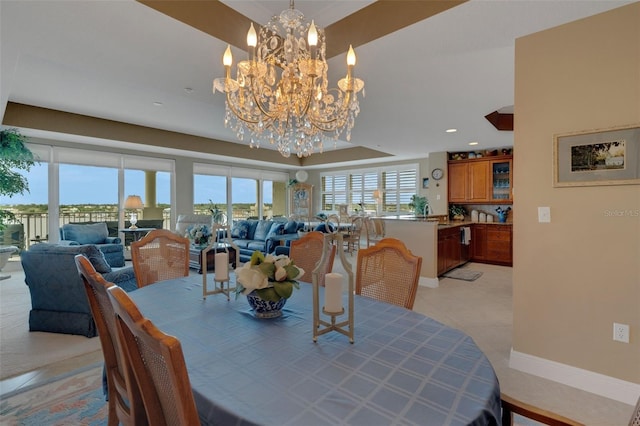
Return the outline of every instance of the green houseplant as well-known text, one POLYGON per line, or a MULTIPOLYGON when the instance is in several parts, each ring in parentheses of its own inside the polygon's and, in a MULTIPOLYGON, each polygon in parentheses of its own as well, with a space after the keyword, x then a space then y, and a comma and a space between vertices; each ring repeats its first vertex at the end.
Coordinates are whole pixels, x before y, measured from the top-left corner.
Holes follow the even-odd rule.
POLYGON ((408 205, 408 206, 413 209, 416 216, 427 215, 428 205, 429 205, 428 201, 426 197, 415 194, 413 194, 408 205))
POLYGON ((467 213, 465 208, 461 205, 451 204, 449 208, 450 217, 455 220, 463 220, 466 214, 467 213))
MULTIPOLYGON (((0 131, 0 195, 12 196, 29 192, 28 181, 25 177, 16 170, 24 170, 28 171, 36 162, 34 155, 25 145, 26 137, 20 134, 17 129, 5 129, 0 131)), ((15 215, 9 210, 0 209, 0 230, 4 229, 6 224, 15 220, 15 215)))

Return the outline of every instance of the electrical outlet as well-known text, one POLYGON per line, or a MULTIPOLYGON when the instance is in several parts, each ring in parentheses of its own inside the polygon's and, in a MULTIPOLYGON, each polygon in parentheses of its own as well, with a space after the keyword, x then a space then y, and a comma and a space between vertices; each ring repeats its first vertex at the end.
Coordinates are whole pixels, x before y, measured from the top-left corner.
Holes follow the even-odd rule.
POLYGON ((629 343, 629 325, 625 324, 614 323, 613 326, 613 340, 616 341, 627 343, 629 343))

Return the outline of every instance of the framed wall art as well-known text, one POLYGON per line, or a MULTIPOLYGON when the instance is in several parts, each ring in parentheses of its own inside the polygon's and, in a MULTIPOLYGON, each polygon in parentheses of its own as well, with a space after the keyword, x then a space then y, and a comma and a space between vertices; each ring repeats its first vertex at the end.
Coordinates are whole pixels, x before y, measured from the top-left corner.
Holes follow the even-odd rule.
POLYGON ((613 185, 640 184, 640 124, 605 129, 577 132, 554 135, 553 144, 553 163, 554 170, 553 185, 557 187, 613 185))

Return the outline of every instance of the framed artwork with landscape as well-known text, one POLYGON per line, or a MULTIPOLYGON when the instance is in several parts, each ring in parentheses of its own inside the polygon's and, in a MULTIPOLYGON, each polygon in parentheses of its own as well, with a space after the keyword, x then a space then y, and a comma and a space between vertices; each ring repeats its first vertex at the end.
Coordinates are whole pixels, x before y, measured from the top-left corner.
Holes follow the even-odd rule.
POLYGON ((556 187, 613 185, 640 184, 640 124, 636 124, 605 129, 560 134, 554 135, 553 164, 554 169, 553 184, 556 187))

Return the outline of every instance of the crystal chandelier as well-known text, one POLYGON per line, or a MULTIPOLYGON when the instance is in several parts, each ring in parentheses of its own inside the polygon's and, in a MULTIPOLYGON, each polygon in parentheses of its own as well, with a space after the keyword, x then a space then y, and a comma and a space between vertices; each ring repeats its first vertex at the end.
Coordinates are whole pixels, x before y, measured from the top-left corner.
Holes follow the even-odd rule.
POLYGON ((231 78, 232 55, 228 45, 223 57, 226 77, 214 79, 213 92, 217 90, 226 94, 225 126, 235 131, 238 139, 242 141, 249 135, 251 148, 257 148, 262 144, 275 144, 282 155, 288 158, 293 152, 299 157, 306 157, 315 152, 322 152, 324 139, 337 140, 343 133, 349 142, 356 117, 360 111, 357 93, 364 89, 364 82, 353 76, 353 68, 356 62, 354 50, 350 45, 347 57, 347 76, 338 82, 338 88, 328 88, 325 36, 323 29, 316 27, 313 21, 309 24, 305 22, 304 15, 293 7, 295 3, 291 0, 289 9, 274 17, 256 33, 252 23, 247 36, 249 59, 238 63, 236 79, 231 78))

